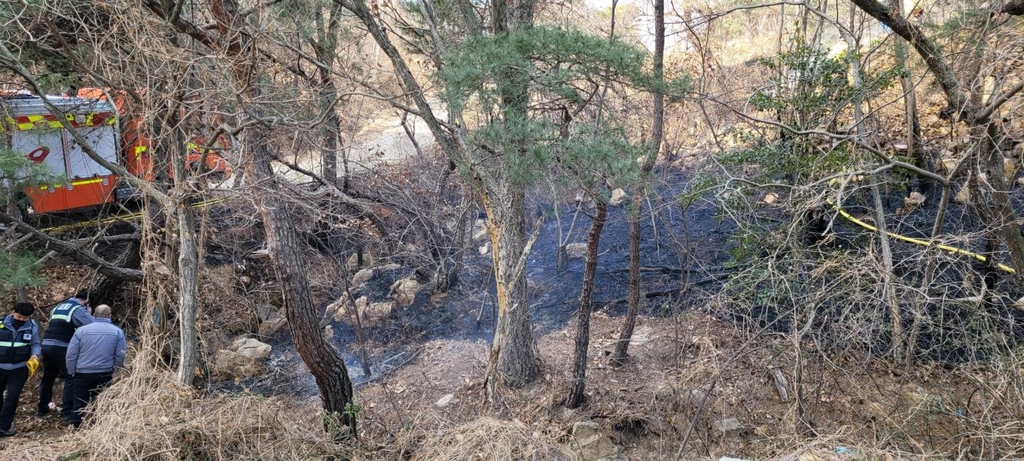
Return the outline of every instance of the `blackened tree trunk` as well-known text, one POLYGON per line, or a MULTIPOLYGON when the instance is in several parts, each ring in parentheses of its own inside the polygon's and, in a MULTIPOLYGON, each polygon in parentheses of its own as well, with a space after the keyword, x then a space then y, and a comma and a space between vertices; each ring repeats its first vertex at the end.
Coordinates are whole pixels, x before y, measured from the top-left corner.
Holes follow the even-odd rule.
POLYGON ((603 198, 597 197, 596 211, 588 237, 586 258, 582 285, 577 316, 577 330, 576 334, 573 367, 573 380, 566 403, 566 407, 573 409, 577 408, 585 402, 586 373, 589 345, 589 326, 593 303, 594 281, 599 255, 598 249, 602 230, 607 217, 607 205, 603 198))

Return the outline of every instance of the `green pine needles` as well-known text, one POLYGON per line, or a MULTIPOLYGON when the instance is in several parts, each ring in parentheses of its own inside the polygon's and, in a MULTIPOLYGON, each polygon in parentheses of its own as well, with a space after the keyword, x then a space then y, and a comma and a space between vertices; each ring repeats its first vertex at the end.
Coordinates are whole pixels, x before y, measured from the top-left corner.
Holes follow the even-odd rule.
POLYGON ((581 179, 614 176, 627 178, 634 169, 639 147, 632 145, 625 129, 610 110, 598 111, 603 88, 611 86, 620 94, 634 95, 661 92, 672 102, 686 96, 690 86, 690 79, 682 78, 666 82, 654 77, 648 52, 618 40, 594 36, 579 31, 538 27, 501 35, 475 38, 462 43, 447 55, 438 77, 444 89, 444 96, 452 110, 479 121, 470 131, 473 143, 481 147, 479 163, 500 162, 513 181, 527 183, 556 163, 569 168, 581 179))

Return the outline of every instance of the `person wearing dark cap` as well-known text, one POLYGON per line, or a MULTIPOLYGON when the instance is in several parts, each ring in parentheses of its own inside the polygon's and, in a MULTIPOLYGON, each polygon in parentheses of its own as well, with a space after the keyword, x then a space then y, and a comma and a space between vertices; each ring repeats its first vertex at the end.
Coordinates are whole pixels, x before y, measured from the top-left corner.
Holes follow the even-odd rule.
POLYGON ((17 433, 12 427, 20 395, 29 376, 28 361, 37 361, 41 353, 38 326, 31 318, 36 308, 30 303, 19 302, 14 305, 13 312, 0 322, 0 391, 6 391, 0 409, 0 437, 11 437, 17 433))
POLYGON ((66 357, 66 366, 74 382, 74 402, 71 422, 76 427, 81 425, 84 409, 111 380, 114 371, 124 365, 127 348, 125 336, 122 330, 110 321, 111 309, 109 305, 101 304, 95 308, 93 323, 81 327, 76 330, 69 344, 66 357))
POLYGON ((39 392, 39 399, 36 416, 41 418, 51 411, 54 383, 59 376, 64 382, 60 411, 60 420, 67 422, 71 422, 73 402, 73 384, 66 370, 66 355, 69 342, 77 328, 92 323, 91 309, 89 305, 89 290, 80 290, 72 297, 58 304, 52 309, 42 343, 43 363, 44 370, 39 392))

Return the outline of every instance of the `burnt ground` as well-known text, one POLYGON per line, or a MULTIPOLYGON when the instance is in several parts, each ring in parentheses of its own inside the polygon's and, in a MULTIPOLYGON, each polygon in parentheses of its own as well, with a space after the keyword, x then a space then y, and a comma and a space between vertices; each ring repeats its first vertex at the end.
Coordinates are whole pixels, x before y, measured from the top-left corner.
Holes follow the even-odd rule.
MULTIPOLYGON (((662 179, 657 190, 645 204, 645 218, 641 222, 641 247, 644 289, 648 297, 643 315, 666 316, 695 305, 702 305, 724 279, 732 224, 717 218, 718 209, 709 198, 696 200, 683 213, 676 196, 685 192, 692 173, 677 171, 661 172, 662 179)), ((443 296, 433 298, 422 292, 413 305, 397 309, 383 321, 368 330, 366 336, 371 365, 371 376, 364 376, 359 359, 359 345, 355 332, 347 322, 332 322, 335 345, 343 352, 353 381, 357 386, 388 372, 413 358, 424 344, 437 340, 445 340, 489 343, 493 335, 496 309, 490 255, 472 251, 465 256, 466 265, 460 277, 460 283, 443 296)), ((535 194, 529 207, 546 213, 527 265, 532 318, 536 337, 566 328, 575 317, 584 264, 582 258, 571 258, 563 272, 558 271, 556 254, 560 227, 567 243, 584 243, 591 221, 585 212, 578 213, 573 224, 574 207, 566 206, 559 210, 560 219, 555 219, 554 212, 544 197, 535 194)), ((608 219, 603 230, 599 250, 600 257, 595 282, 595 313, 618 318, 625 314, 628 290, 629 234, 625 211, 622 207, 609 207, 608 219)), ((312 398, 318 390, 287 337, 282 337, 272 343, 274 350, 268 374, 242 383, 246 389, 273 394, 281 392, 312 398)), ((393 281, 410 275, 411 269, 403 268, 378 275, 355 294, 368 294, 373 299, 383 299, 393 281)))
MULTIPOLYGON (((695 307, 704 307, 737 267, 731 263, 735 223, 721 216, 717 198, 707 195, 694 201, 683 211, 678 196, 687 193, 692 171, 671 169, 661 171, 657 191, 645 203, 645 217, 641 222, 642 285, 647 296, 641 315, 667 318, 695 307)), ((332 322, 335 344, 344 355, 354 383, 358 386, 375 379, 414 358, 425 344, 439 340, 489 343, 493 335, 496 308, 489 254, 467 253, 460 283, 444 296, 433 298, 422 292, 413 305, 396 309, 388 318, 367 330, 365 346, 371 363, 369 377, 362 371, 356 334, 348 322, 332 322)), ((529 206, 545 218, 527 264, 530 298, 535 337, 574 328, 584 262, 581 257, 569 260, 565 270, 559 273, 556 262, 560 226, 566 243, 584 243, 591 222, 586 213, 578 213, 573 223, 575 208, 567 205, 559 210, 560 221, 546 198, 535 193, 529 206)), ((594 296, 594 312, 613 319, 625 315, 628 284, 628 224, 623 207, 611 207, 601 238, 594 296)), ((287 337, 274 341, 274 352, 268 374, 243 383, 246 388, 270 394, 283 393, 311 397, 318 392, 287 337), (294 376, 307 377, 295 382, 294 376)), ((983 358, 987 351, 963 348, 958 340, 964 325, 976 320, 969 312, 958 312, 959 307, 941 306, 946 316, 941 327, 923 330, 920 340, 923 360, 952 364, 983 358)), ((929 191, 924 205, 904 209, 905 190, 885 190, 884 194, 889 230, 913 238, 928 238, 941 192, 936 188, 929 191)), ((862 255, 873 250, 872 233, 829 211, 822 215, 829 222, 828 237, 811 243, 824 245, 821 249, 862 255)), ((892 241, 896 274, 910 278, 921 271, 920 246, 892 241)), ((944 229, 950 235, 981 228, 969 206, 950 202, 944 229)), ((785 229, 793 218, 788 196, 781 194, 781 202, 772 206, 762 205, 757 212, 767 228, 785 229)), ((964 269, 979 265, 966 258, 945 255, 938 263, 939 282, 953 286, 963 281, 964 269)), ((380 274, 355 293, 383 300, 393 282, 413 273, 408 267, 380 274)), ((870 199, 863 187, 844 202, 844 209, 861 220, 874 223, 870 199)), ((1011 308, 1013 293, 1000 295, 998 310, 1013 320, 1022 313, 1011 308)), ((768 312, 764 323, 784 334, 787 323, 777 312, 768 312)), ((976 238, 957 244, 978 253, 984 252, 984 239, 976 238)), ((747 312, 739 317, 720 314, 718 319, 741 324, 750 320, 747 312)), ((890 345, 884 337, 872 347, 872 352, 883 356, 890 345)), ((1006 327, 1020 332, 1020 321, 1010 320, 1006 327)))
MULTIPOLYGON (((624 370, 613 369, 601 360, 614 343, 624 313, 628 274, 628 228, 622 208, 612 208, 601 241, 595 310, 591 328, 591 364, 587 379, 591 405, 582 413, 553 410, 557 393, 568 379, 578 292, 584 261, 575 258, 561 274, 554 265, 558 223, 549 216, 529 259, 530 290, 535 332, 545 375, 541 383, 508 397, 516 417, 535 426, 542 434, 564 441, 564 429, 582 418, 608 422, 615 441, 642 459, 672 457, 692 425, 702 453, 720 455, 751 454, 757 459, 775 458, 792 443, 785 437, 792 409, 789 402, 779 400, 765 370, 776 366, 788 371, 792 366, 784 336, 748 336, 739 324, 708 316, 706 309, 695 309, 683 316, 672 315, 708 304, 728 273, 733 224, 718 218, 718 208, 710 196, 697 201, 683 213, 674 198, 688 187, 689 173, 664 174, 665 182, 646 204, 658 213, 642 221, 645 289, 650 294, 631 352, 635 360, 624 370), (737 415, 748 428, 747 436, 715 447, 712 419, 737 415), (693 389, 704 389, 718 375, 723 377, 706 403, 689 401, 693 389)), ((362 375, 354 332, 345 323, 333 322, 335 343, 343 353, 357 388, 357 401, 365 405, 364 422, 389 422, 391 418, 426 418, 422 427, 430 427, 432 417, 457 421, 476 413, 487 345, 493 332, 493 294, 488 255, 468 255, 461 283, 444 297, 432 298, 422 293, 412 306, 398 309, 368 332, 367 348, 373 363, 371 377, 362 375), (434 402, 448 394, 456 395, 454 407, 438 409, 434 402)), ((809 410, 824 432, 843 422, 863 429, 855 434, 839 432, 846 440, 864 440, 893 429, 874 425, 891 417, 889 411, 918 396, 929 399, 951 389, 956 393, 947 402, 971 407, 970 396, 963 405, 955 400, 974 391, 956 371, 926 367, 903 378, 889 374, 880 363, 867 356, 858 361, 845 357, 835 382, 830 381, 809 410), (884 385, 863 386, 879 379, 884 385)), ((284 334, 274 341, 274 353, 264 375, 248 381, 216 385, 213 389, 282 396, 315 406, 316 386, 284 334)), ((59 434, 54 422, 31 418, 32 396, 26 396, 17 425, 26 438, 42 440, 59 434)), ((924 206, 892 220, 899 233, 922 232, 935 209, 924 206)), ((844 251, 863 251, 870 234, 837 219, 833 230, 849 247, 844 251)), ((918 430, 940 442, 947 433, 934 434, 935 418, 949 417, 928 407, 906 430, 918 430)), ((383 297, 394 280, 408 276, 413 270, 404 268, 382 274, 364 288, 383 297)), ((573 227, 569 242, 582 242, 590 223, 582 213, 573 227)), ((954 204, 950 226, 970 225, 970 211, 954 204)), ((779 226, 787 225, 789 204, 764 210, 779 226)), ((89 278, 85 269, 72 278, 59 271, 46 278, 73 281, 89 278)), ((864 219, 870 210, 863 203, 849 202, 850 212, 864 219)), ((568 232, 573 209, 561 209, 563 232, 568 232)), ((912 245, 895 244, 897 259, 916 250, 912 245)), ((892 207, 900 205, 899 192, 892 192, 889 200, 892 207)), ((836 373, 833 362, 820 365, 828 373, 836 373)), ((963 259, 951 258, 944 264, 963 265, 963 259)), ((950 433, 963 429, 944 420, 950 433)), ((55 290, 62 293, 72 289, 68 286, 55 290)))

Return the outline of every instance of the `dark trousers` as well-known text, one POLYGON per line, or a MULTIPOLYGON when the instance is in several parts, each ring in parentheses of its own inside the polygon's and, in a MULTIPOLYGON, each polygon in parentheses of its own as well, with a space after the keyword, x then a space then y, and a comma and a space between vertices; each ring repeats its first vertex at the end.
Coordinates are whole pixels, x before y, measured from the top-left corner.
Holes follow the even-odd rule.
POLYGON ((73 390, 73 382, 68 375, 66 368, 66 357, 67 347, 51 345, 42 347, 44 369, 39 394, 38 411, 44 413, 49 411, 48 404, 52 401, 54 383, 59 376, 63 381, 63 390, 61 402, 61 417, 69 419, 72 413, 74 395, 73 390))
POLYGON ((6 396, 3 398, 2 409, 0 409, 0 430, 10 430, 12 426, 21 392, 28 378, 28 370, 27 365, 13 370, 4 370, 0 369, 0 390, 6 390, 6 396))
POLYGON ((95 397, 112 380, 112 375, 109 371, 105 373, 77 373, 73 376, 74 386, 74 398, 73 413, 70 421, 77 427, 81 424, 83 417, 83 413, 84 409, 95 397))

